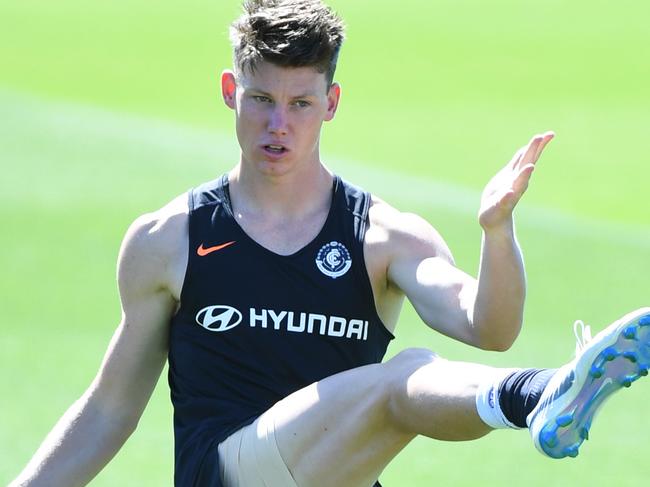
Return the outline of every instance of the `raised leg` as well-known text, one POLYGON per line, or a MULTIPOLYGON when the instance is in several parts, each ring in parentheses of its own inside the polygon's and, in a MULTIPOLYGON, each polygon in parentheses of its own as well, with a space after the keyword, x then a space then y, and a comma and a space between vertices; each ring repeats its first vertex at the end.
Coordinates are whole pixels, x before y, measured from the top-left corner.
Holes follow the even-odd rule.
MULTIPOLYGON (((497 396, 518 394, 507 388, 506 376, 515 377, 507 371, 475 364, 448 361, 427 350, 410 348, 385 363, 356 368, 325 379, 296 392, 268 410, 275 425, 275 435, 280 453, 299 487, 316 487, 336 485, 342 487, 370 487, 388 463, 418 434, 441 440, 473 440, 486 434, 491 430, 480 418, 476 409, 478 391, 481 407, 501 403, 498 397, 483 392, 498 390, 497 396)), ((561 368, 546 382, 538 385, 543 391, 538 403, 532 404, 527 421, 536 447, 545 455, 557 458, 576 455, 581 444, 586 438, 594 416, 609 396, 647 374, 650 367, 650 308, 641 308, 617 320, 592 339, 580 339, 579 352, 574 360, 561 368)))
POLYGON ((483 423, 476 412, 475 399, 479 384, 504 374, 502 370, 475 364, 448 361, 427 350, 409 348, 385 363, 361 367, 332 376, 296 392, 274 406, 269 412, 274 417, 278 446, 281 454, 298 485, 302 487, 338 486, 343 487, 371 486, 388 463, 418 434, 444 440, 469 440, 478 438, 488 433, 491 429, 483 423))

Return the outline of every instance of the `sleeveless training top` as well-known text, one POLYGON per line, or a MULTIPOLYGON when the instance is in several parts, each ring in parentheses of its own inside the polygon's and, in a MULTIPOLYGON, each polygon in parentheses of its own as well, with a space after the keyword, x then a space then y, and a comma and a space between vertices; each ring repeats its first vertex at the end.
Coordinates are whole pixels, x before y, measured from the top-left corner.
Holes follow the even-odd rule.
POLYGON ((334 178, 332 203, 325 224, 314 240, 292 255, 281 256, 263 247, 247 235, 234 219, 229 197, 228 180, 225 176, 189 191, 189 259, 181 295, 181 306, 171 323, 169 349, 169 380, 174 411, 175 450, 175 485, 180 487, 199 486, 220 486, 216 446, 233 432, 250 423, 279 400, 314 382, 347 369, 381 361, 392 336, 378 317, 363 254, 363 242, 368 220, 370 195, 338 177, 334 178))

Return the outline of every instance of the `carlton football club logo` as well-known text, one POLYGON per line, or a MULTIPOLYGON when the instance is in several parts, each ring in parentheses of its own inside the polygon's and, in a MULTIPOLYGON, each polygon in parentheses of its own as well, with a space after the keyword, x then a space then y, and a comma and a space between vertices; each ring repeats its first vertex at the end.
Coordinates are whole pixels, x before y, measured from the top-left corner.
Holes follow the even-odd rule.
POLYGON ((334 279, 343 276, 350 269, 352 262, 349 252, 344 245, 336 241, 333 241, 322 246, 317 255, 316 260, 316 264, 319 270, 324 274, 334 279))

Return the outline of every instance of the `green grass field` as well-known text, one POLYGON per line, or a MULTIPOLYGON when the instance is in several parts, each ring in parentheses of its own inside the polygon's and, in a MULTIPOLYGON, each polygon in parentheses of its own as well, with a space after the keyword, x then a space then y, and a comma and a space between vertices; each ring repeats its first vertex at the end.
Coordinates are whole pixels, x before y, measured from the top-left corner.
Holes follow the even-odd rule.
MULTIPOLYGON (((534 132, 553 129, 558 135, 545 153, 517 215, 519 238, 525 253, 529 283, 525 328, 512 350, 502 354, 475 351, 429 331, 409 308, 404 311, 390 355, 407 346, 427 346, 450 358, 498 365, 557 366, 573 356, 572 321, 582 319, 598 329, 628 310, 650 304, 650 156, 646 145, 650 128, 650 31, 647 27, 650 5, 637 0, 605 1, 429 0, 339 0, 331 2, 347 20, 348 38, 337 73, 345 94, 336 120, 325 127, 322 150, 331 168, 403 209, 421 213, 444 235, 462 269, 475 272, 481 234, 475 216, 482 186, 534 132)), ((232 114, 219 102, 218 75, 230 62, 226 25, 239 11, 238 0, 151 3, 143 0, 103 2, 0 1, 0 243, 0 294, 3 300, 0 333, 0 484, 6 484, 23 466, 60 415, 81 394, 94 375, 120 315, 114 275, 118 246, 128 225, 137 215, 157 208, 179 193, 230 168, 239 154, 232 132, 232 114)), ((417 439, 388 467, 381 479, 386 486, 498 486, 644 485, 650 472, 641 459, 650 454, 650 421, 645 413, 650 400, 650 381, 643 381, 608 402, 576 460, 552 461, 536 453, 526 432, 497 432, 480 441, 461 444, 417 439)), ((90 484, 97 487, 172 485, 173 441, 168 389, 164 375, 136 432, 112 463, 90 484)))

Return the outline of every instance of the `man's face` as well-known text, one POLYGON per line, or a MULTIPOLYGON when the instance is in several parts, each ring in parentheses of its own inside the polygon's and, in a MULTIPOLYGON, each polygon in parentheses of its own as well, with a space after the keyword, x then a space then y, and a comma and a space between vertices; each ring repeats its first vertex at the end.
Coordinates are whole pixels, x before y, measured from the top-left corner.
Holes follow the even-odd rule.
POLYGON ((310 67, 296 68, 284 68, 262 61, 253 72, 238 73, 237 80, 232 72, 224 72, 222 76, 222 91, 226 105, 235 110, 237 135, 242 151, 242 164, 249 164, 268 175, 282 175, 301 165, 315 163, 319 160, 318 146, 322 123, 334 118, 340 94, 340 88, 336 83, 328 89, 325 75, 310 67))

